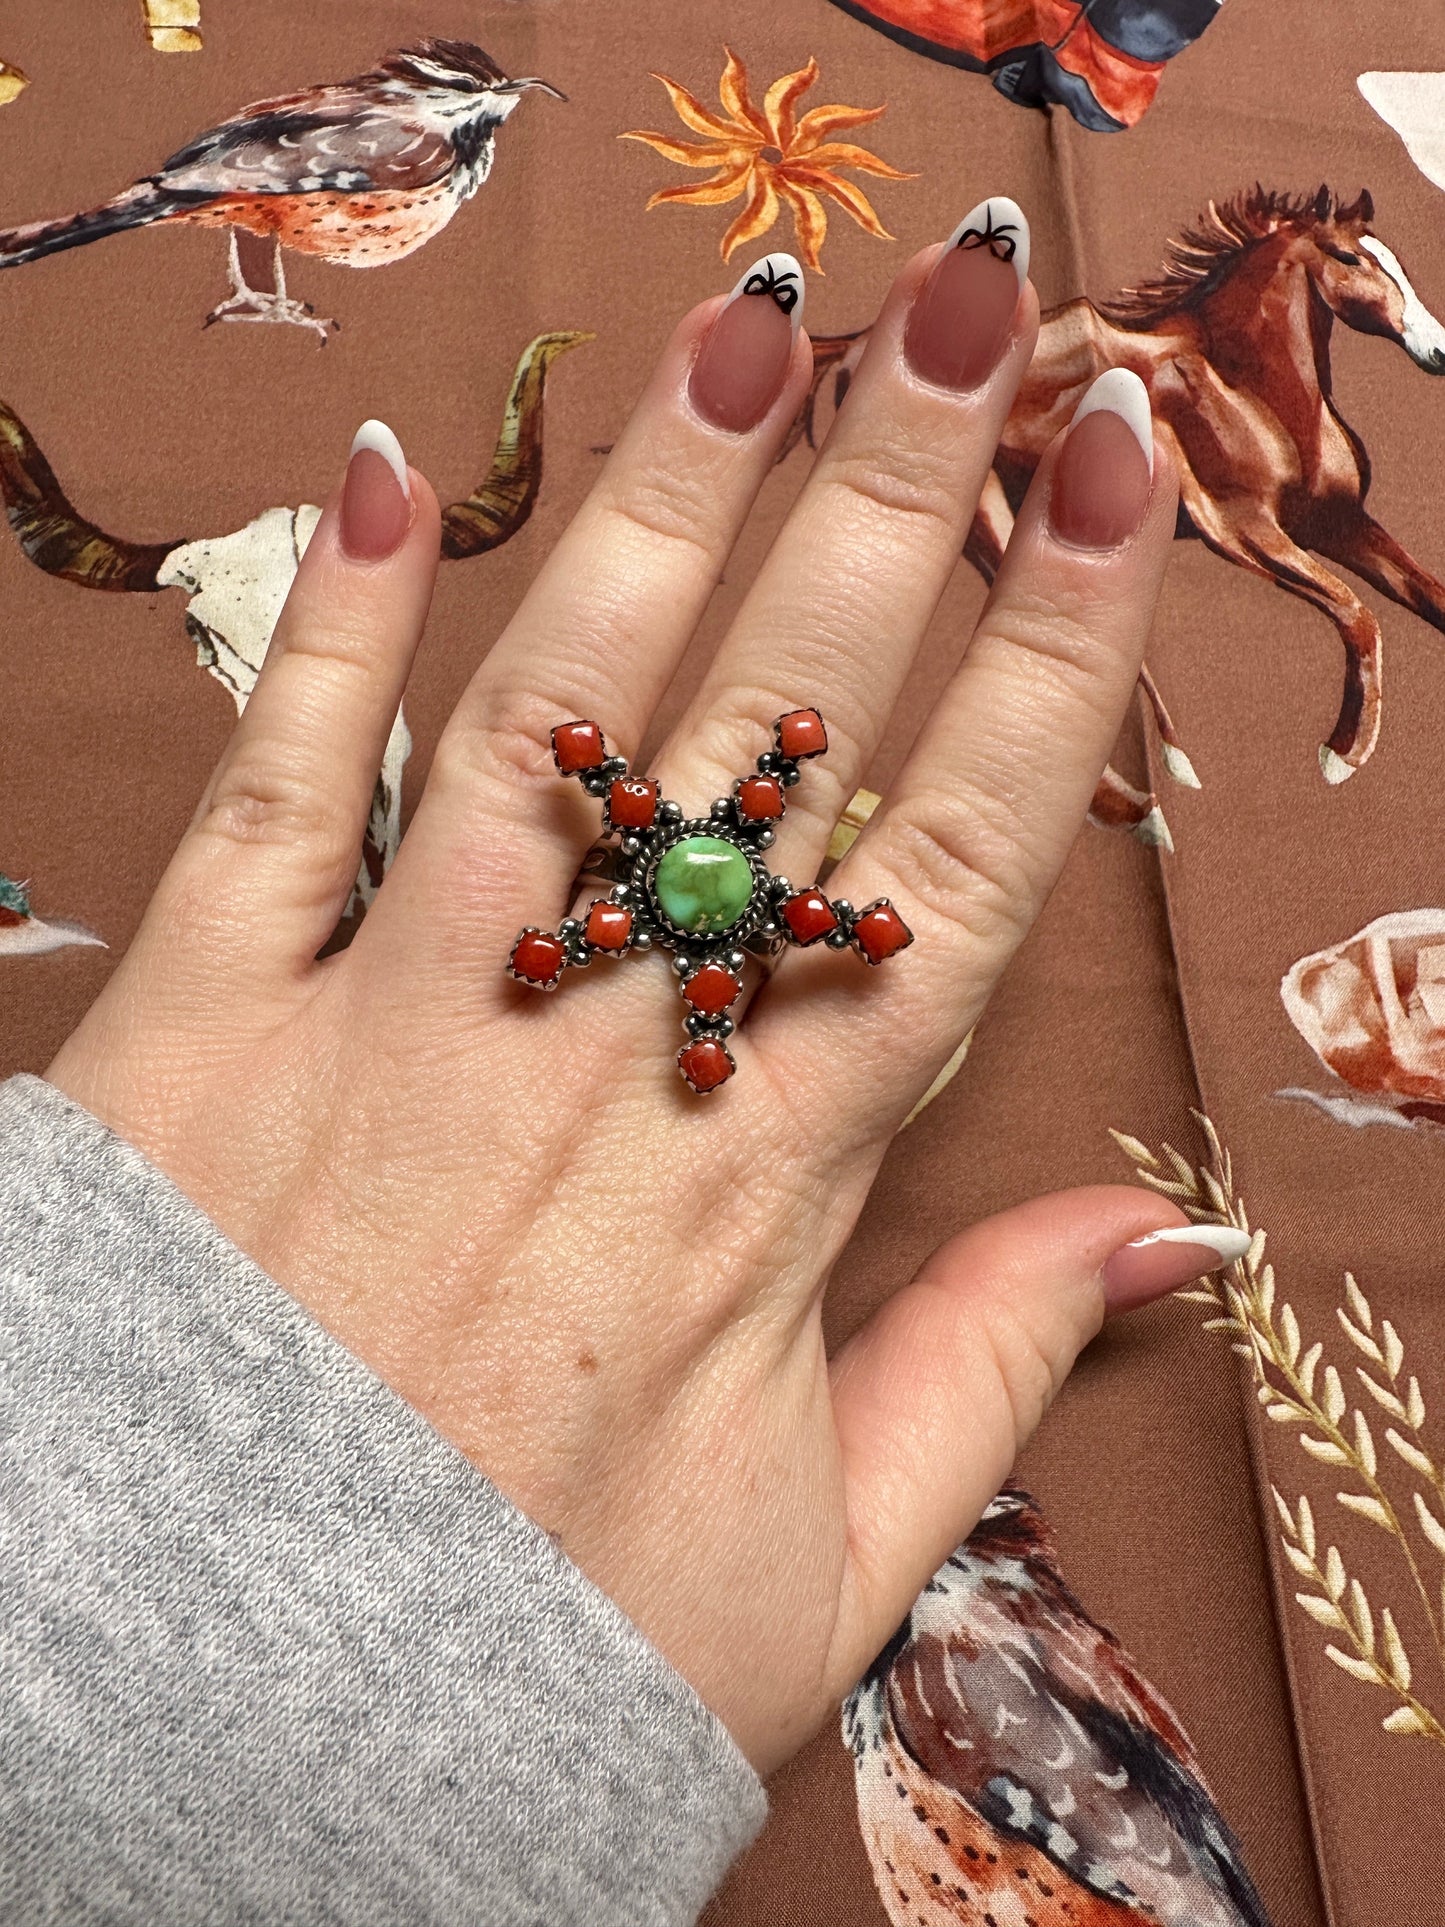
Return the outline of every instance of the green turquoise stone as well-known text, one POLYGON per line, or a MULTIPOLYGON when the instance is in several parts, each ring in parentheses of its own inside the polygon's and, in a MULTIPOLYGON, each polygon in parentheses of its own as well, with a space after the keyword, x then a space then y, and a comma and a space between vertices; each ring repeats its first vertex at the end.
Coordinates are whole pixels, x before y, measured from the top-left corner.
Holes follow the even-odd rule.
POLYGON ((751 900, 755 878, 747 857, 736 844, 714 836, 690 836, 669 847, 659 862, 652 885, 660 913, 676 928, 693 935, 721 932, 731 927, 745 914, 751 900))

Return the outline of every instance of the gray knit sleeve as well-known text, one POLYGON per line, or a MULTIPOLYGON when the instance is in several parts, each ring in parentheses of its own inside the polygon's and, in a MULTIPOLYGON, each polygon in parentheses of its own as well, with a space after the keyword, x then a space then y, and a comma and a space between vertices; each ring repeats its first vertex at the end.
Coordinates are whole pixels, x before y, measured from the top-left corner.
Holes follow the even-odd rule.
POLYGON ((41 1079, 0 1083, 0 1919, 9 1927, 306 1923, 304 1927, 661 1927, 691 1921, 764 1814, 760 1784, 722 1727, 623 1614, 411 1409, 321 1329, 140 1154, 41 1079))

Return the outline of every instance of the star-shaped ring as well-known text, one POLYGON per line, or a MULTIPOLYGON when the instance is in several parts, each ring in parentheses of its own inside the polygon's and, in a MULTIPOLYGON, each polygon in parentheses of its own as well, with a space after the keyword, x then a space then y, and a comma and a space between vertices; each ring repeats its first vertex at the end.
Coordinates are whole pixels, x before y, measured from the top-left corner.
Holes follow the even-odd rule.
POLYGON ((593 900, 583 917, 566 919, 555 933, 530 925, 518 936, 507 963, 510 976, 539 990, 554 990, 568 967, 589 965, 594 955, 615 956, 659 946, 672 952, 684 1002, 687 1039, 677 1054, 678 1069, 693 1091, 707 1094, 729 1079, 737 1066, 725 1041, 735 1029, 729 1011, 742 993, 745 953, 769 956, 782 946, 850 948, 873 966, 912 944, 913 935, 886 897, 857 910, 844 901, 830 901, 817 886, 801 890, 769 871, 762 857, 785 810, 785 791, 799 782, 801 761, 826 753, 827 734, 819 711, 804 708, 780 717, 774 725, 774 747, 702 818, 685 818, 681 805, 661 798, 656 780, 629 775, 626 760, 609 755, 599 726, 587 720, 561 724, 552 730, 553 757, 561 774, 577 776, 588 793, 603 800, 603 834, 620 838, 615 861, 617 880, 607 897, 593 900))

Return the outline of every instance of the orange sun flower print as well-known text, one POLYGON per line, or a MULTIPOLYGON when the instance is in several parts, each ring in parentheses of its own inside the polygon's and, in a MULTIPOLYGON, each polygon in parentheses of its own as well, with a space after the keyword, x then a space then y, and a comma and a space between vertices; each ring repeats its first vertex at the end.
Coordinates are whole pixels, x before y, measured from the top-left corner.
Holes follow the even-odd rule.
POLYGON ((722 205, 744 196, 744 205, 721 240, 722 258, 728 260, 736 248, 770 231, 784 206, 792 212, 801 259, 820 274, 820 252, 827 232, 826 198, 844 209, 868 234, 891 239, 862 189, 844 177, 844 169, 893 181, 913 179, 861 146, 832 136, 877 120, 886 110, 824 103, 798 115, 799 102, 820 76, 816 59, 771 83, 759 108, 751 98, 745 64, 728 48, 719 90, 723 115, 703 105, 691 92, 662 73, 652 75, 663 85, 681 122, 703 138, 697 143, 634 129, 619 137, 640 141, 684 167, 714 170, 706 181, 663 188, 650 197, 648 209, 669 202, 706 206, 722 205))

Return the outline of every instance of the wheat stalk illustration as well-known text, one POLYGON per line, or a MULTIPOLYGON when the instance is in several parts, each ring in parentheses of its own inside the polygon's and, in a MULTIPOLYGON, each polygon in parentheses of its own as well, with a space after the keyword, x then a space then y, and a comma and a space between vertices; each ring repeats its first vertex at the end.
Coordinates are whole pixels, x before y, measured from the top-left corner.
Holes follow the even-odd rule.
MULTIPOLYGON (((1391 1321, 1377 1316, 1355 1277, 1347 1272, 1337 1321, 1355 1357, 1344 1356, 1345 1371, 1326 1358, 1323 1339, 1307 1343, 1292 1304, 1280 1298, 1273 1266, 1265 1259, 1266 1233, 1250 1225, 1244 1203, 1235 1193, 1231 1160, 1210 1118, 1194 1111, 1208 1154, 1198 1167, 1167 1143, 1156 1154, 1137 1139, 1115 1130, 1110 1133, 1144 1184, 1177 1202, 1193 1221, 1232 1226, 1252 1236, 1248 1252, 1223 1272, 1175 1295, 1212 1308, 1204 1328, 1227 1334, 1233 1350, 1251 1363, 1257 1396, 1269 1421, 1294 1428, 1306 1456, 1343 1474, 1337 1505, 1388 1537, 1421 1607, 1441 1681, 1445 1686, 1445 1470, 1426 1439, 1427 1412, 1419 1379, 1406 1371, 1405 1344, 1391 1321), (1366 1406, 1384 1417, 1384 1462, 1366 1406), (1345 1389, 1350 1368, 1366 1397, 1345 1389)), ((1332 1662, 1356 1681, 1388 1692, 1397 1702, 1382 1724, 1391 1734, 1420 1736, 1445 1749, 1445 1695, 1433 1707, 1414 1690, 1415 1671, 1391 1609, 1373 1610, 1361 1580, 1351 1577, 1336 1545, 1320 1548, 1313 1511, 1304 1495, 1293 1506, 1274 1489, 1283 1555, 1302 1585, 1294 1599, 1307 1616, 1331 1636, 1325 1649, 1332 1662)))

